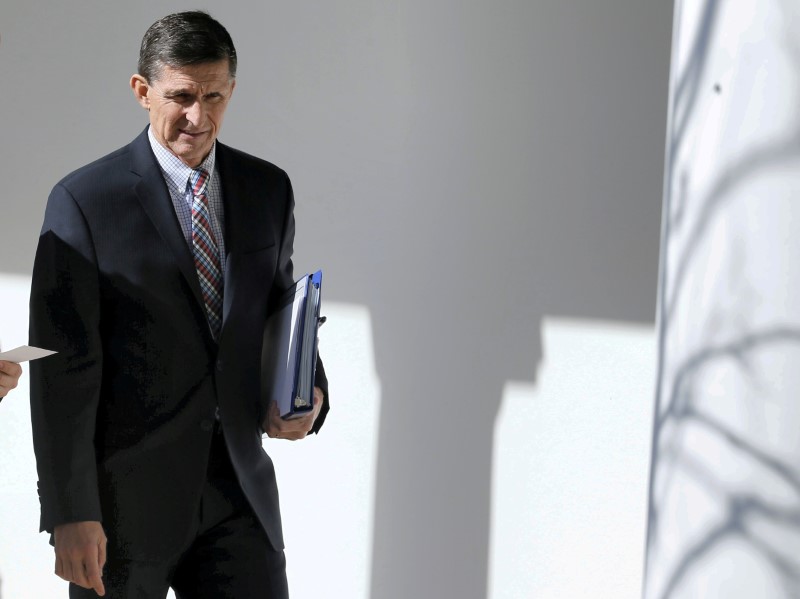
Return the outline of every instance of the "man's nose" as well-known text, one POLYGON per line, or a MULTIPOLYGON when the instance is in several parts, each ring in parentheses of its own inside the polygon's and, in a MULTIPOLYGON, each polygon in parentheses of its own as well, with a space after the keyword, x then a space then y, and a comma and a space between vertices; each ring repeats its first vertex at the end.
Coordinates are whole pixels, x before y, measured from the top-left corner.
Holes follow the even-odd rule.
POLYGON ((201 101, 196 101, 187 107, 186 112, 186 117, 189 122, 194 125, 201 125, 204 115, 204 108, 201 101))

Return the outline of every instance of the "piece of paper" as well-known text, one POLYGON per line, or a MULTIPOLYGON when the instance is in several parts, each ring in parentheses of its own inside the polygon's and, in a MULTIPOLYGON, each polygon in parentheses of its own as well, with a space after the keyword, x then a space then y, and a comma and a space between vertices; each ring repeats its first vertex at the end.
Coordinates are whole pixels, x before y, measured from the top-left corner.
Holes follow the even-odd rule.
POLYGON ((0 351, 0 361, 5 361, 19 363, 37 359, 58 353, 54 351, 31 346, 21 346, 1 353, 0 351))

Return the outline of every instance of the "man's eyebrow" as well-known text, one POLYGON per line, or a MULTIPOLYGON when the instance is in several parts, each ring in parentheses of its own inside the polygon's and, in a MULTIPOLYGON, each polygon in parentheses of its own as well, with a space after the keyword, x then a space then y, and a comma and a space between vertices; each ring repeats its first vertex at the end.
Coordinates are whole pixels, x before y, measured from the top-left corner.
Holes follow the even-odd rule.
POLYGON ((194 93, 190 90, 186 88, 165 88, 162 93, 167 96, 184 95, 190 95, 194 93))

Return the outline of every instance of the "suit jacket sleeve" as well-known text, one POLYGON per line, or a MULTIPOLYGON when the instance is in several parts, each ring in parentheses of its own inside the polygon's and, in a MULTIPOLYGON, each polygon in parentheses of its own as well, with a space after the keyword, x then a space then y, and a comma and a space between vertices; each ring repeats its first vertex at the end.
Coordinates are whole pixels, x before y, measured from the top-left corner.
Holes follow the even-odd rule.
POLYGON ((76 200, 65 187, 57 185, 50 195, 34 263, 30 303, 30 339, 32 344, 59 352, 45 359, 30 364, 32 432, 37 463, 41 509, 41 529, 51 532, 56 525, 74 521, 102 520, 97 483, 97 471, 94 444, 95 422, 101 389, 102 353, 100 336, 99 279, 92 239, 85 219, 76 200))

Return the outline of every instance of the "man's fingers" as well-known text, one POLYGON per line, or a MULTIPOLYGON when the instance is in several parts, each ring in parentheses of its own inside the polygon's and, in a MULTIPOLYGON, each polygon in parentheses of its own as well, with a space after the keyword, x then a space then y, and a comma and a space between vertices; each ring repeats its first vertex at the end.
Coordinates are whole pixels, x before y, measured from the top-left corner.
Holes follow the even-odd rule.
POLYGON ((75 584, 87 589, 93 588, 99 595, 104 595, 105 591, 102 581, 102 569, 105 563, 106 544, 107 540, 101 525, 99 521, 84 521, 64 524, 56 526, 54 530, 55 550, 57 560, 56 565, 56 573, 61 577, 75 584))
POLYGON ((271 438, 287 440, 293 441, 302 439, 306 436, 306 432, 300 431, 275 431, 269 434, 271 438))
POLYGON ((98 560, 100 571, 102 577, 104 567, 106 562, 106 556, 107 558, 106 549, 107 541, 105 537, 99 541, 98 548, 98 560))
POLYGON ((312 429, 315 421, 320 411, 323 400, 321 390, 315 388, 313 400, 313 410, 304 416, 287 420, 280 418, 276 402, 271 402, 269 408, 268 425, 266 429, 267 434, 270 438, 292 440, 297 440, 304 439, 312 429))
POLYGON ((14 377, 4 374, 0 374, 0 387, 7 392, 15 388, 18 384, 18 379, 14 377))
POLYGON ((61 578, 66 580, 64 572, 64 568, 63 563, 60 557, 56 556, 55 565, 55 574, 61 578))
POLYGON ((9 362, 0 362, 0 397, 4 397, 13 389, 17 387, 19 378, 22 372, 21 367, 17 364, 9 362))
POLYGON ((278 436, 283 437, 293 436, 301 433, 304 435, 311 427, 313 423, 313 416, 312 414, 296 418, 281 422, 281 426, 276 429, 278 436))
POLYGON ((67 562, 67 571, 71 573, 68 580, 86 589, 94 589, 98 595, 103 596, 105 592, 104 586, 102 581, 101 568, 99 561, 99 553, 97 547, 93 550, 89 550, 84 554, 77 552, 67 562))
POLYGON ((58 575, 66 581, 73 582, 74 580, 71 562, 66 559, 61 559, 61 574, 58 575))
POLYGON ((92 588, 99 596, 104 596, 105 591, 101 575, 101 568, 99 564, 99 555, 95 554, 94 556, 91 555, 87 556, 87 561, 85 569, 86 588, 92 588))
POLYGON ((74 583, 84 588, 91 588, 91 585, 87 576, 87 571, 82 559, 79 555, 77 555, 70 560, 68 568, 71 572, 70 580, 74 583))
POLYGON ((0 370, 10 375, 15 378, 19 378, 22 373, 22 368, 20 364, 12 362, 4 361, 0 361, 0 370))

